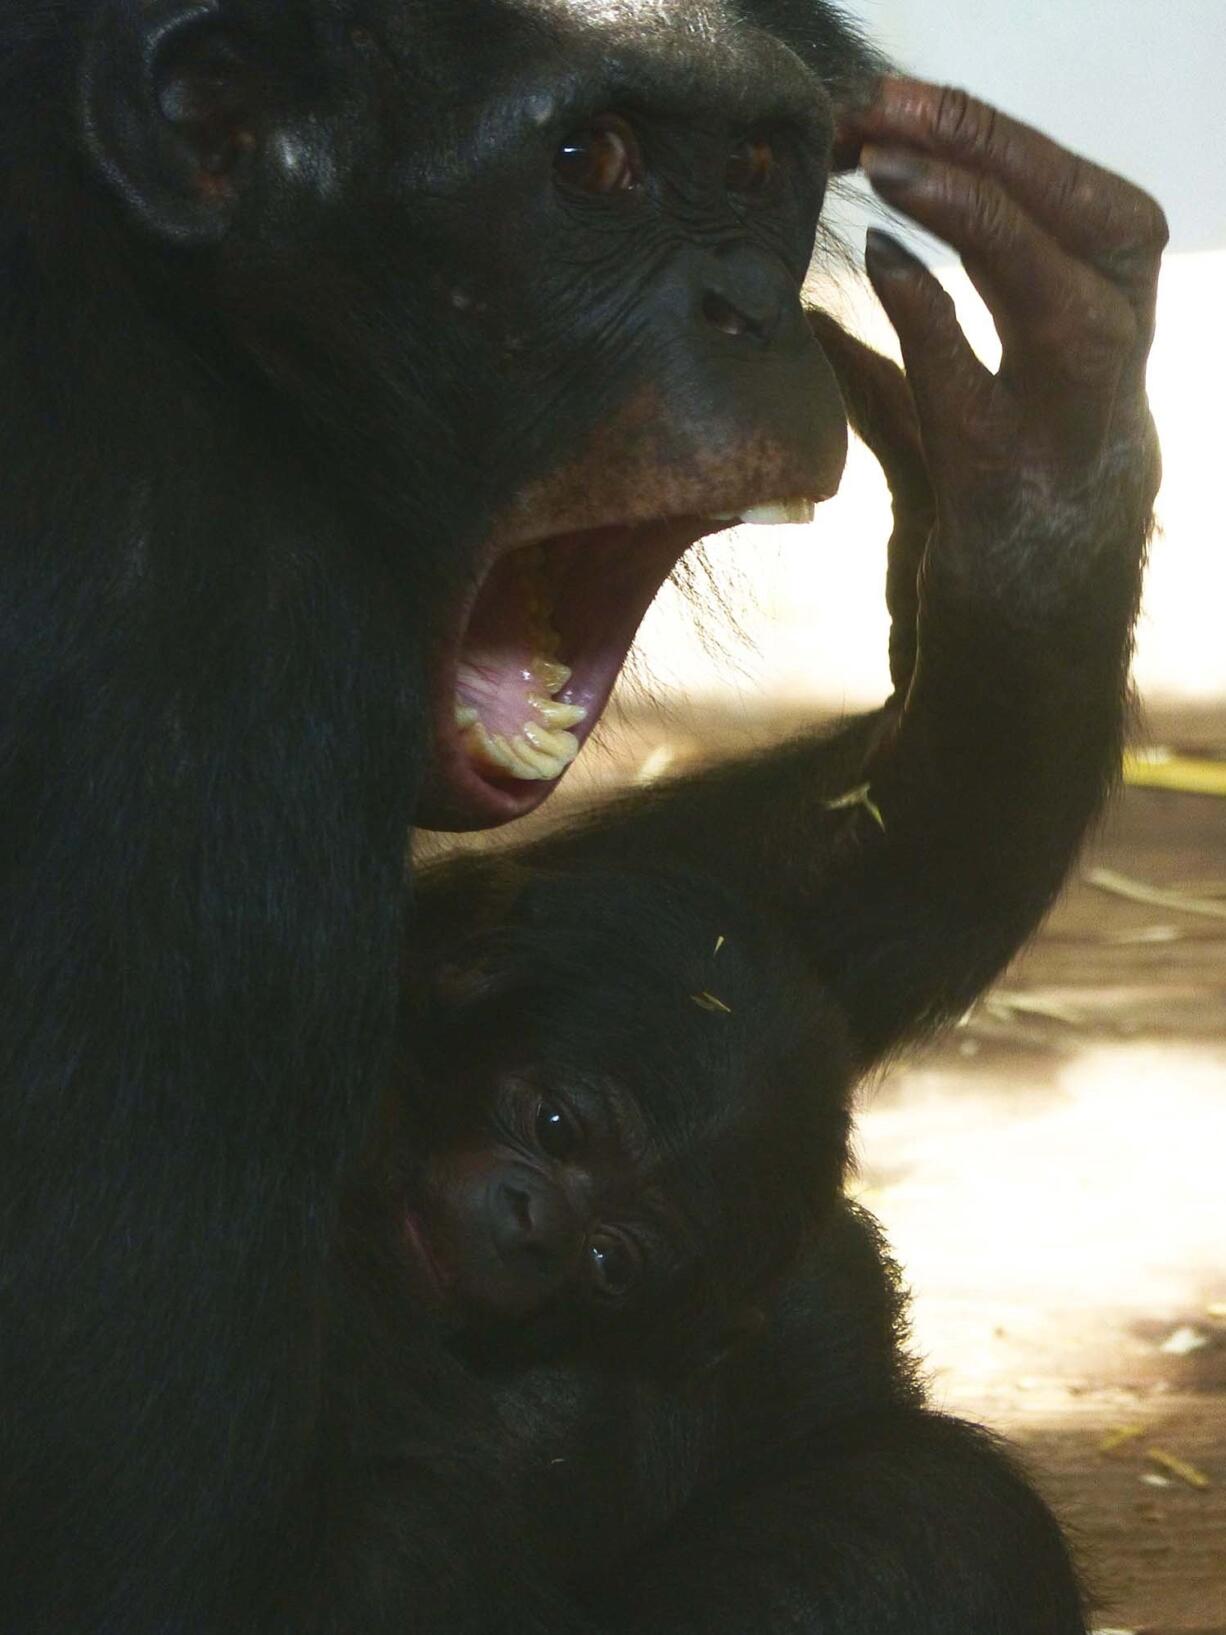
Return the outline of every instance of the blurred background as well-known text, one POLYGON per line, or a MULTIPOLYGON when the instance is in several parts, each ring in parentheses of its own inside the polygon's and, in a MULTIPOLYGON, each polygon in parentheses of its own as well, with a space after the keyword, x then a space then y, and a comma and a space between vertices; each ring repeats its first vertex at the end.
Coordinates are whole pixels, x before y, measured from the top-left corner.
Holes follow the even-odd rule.
MULTIPOLYGON (((858 1192, 884 1222, 915 1292, 915 1332, 942 1405, 995 1425, 1022 1444, 1030 1467, 1078 1541, 1094 1588, 1099 1631, 1226 1633, 1226 530, 1222 484, 1226 378, 1226 0, 860 0, 848 7, 908 71, 962 85, 1147 187, 1167 209, 1172 228, 1149 381, 1165 468, 1134 670, 1144 706, 1127 787, 1043 934, 952 1037, 865 1091, 860 1120, 858 1192)), ((800 725, 879 702, 888 691, 883 576, 889 509, 883 482, 866 451, 854 447, 842 491, 806 529, 741 529, 711 545, 685 590, 668 587, 644 625, 635 661, 601 732, 546 813, 564 821, 566 802, 763 743, 800 725)), ((862 278, 816 276, 812 292, 883 350, 893 338, 862 278)), ((945 248, 922 240, 984 358, 995 361, 994 329, 945 248)), ((833 213, 857 253, 873 209, 853 191, 833 213)))

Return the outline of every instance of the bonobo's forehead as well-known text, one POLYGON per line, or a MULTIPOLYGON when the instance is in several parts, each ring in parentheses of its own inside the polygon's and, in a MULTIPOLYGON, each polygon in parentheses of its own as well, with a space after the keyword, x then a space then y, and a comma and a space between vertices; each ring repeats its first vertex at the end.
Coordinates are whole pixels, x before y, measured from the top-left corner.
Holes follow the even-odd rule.
POLYGON ((666 33, 676 41, 686 36, 714 39, 727 32, 735 19, 731 7, 722 0, 507 0, 508 4, 530 15, 544 16, 564 24, 605 30, 611 37, 627 37, 666 33))
POLYGON ((821 80, 777 34, 752 22, 755 6, 720 0, 453 0, 443 9, 420 8, 403 0, 378 0, 379 26, 402 64, 423 71, 434 84, 451 87, 461 102, 510 95, 516 85, 535 102, 547 93, 558 102, 624 94, 681 114, 715 111, 732 121, 770 116, 804 121, 820 115, 824 99, 821 80))

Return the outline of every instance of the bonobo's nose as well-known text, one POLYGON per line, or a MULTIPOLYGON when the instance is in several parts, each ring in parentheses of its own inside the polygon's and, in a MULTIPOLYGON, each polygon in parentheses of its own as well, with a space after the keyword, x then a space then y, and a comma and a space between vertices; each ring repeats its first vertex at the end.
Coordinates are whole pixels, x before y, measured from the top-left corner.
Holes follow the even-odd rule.
POLYGON ((785 313, 794 310, 799 313, 798 293, 790 276, 780 262, 751 246, 739 244, 707 257, 701 279, 701 316, 706 325, 730 337, 748 337, 765 344, 773 338, 785 313))
POLYGON ((579 1237, 577 1224, 572 1211, 558 1188, 527 1173, 498 1183, 491 1201, 491 1223, 493 1239, 498 1252, 504 1258, 529 1259, 545 1270, 567 1262, 574 1253, 579 1237))

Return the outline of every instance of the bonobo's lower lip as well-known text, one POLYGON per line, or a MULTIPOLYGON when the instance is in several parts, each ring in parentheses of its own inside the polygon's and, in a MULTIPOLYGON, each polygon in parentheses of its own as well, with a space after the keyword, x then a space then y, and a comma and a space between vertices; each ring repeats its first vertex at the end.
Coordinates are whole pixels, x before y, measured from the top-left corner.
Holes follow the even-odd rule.
POLYGON ((812 517, 812 501, 792 500, 775 504, 722 504, 718 514, 611 523, 519 538, 491 547, 485 572, 459 608, 451 640, 435 655, 434 761, 418 810, 423 826, 465 831, 495 826, 530 812, 554 789, 602 713, 642 619, 663 582, 690 546, 741 521, 801 522, 812 517))

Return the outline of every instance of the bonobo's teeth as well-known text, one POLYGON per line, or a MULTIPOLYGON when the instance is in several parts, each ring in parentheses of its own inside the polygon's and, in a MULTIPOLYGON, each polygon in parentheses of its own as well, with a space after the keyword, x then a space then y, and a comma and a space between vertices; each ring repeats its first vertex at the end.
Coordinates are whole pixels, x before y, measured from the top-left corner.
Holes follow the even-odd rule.
POLYGON ((517 775, 538 778, 542 780, 551 780, 559 776, 573 757, 565 758, 534 746, 523 733, 509 740, 507 747, 516 765, 528 770, 517 775))
POLYGON ((501 735, 491 735, 482 722, 478 722, 463 735, 473 760, 484 763, 490 768, 525 781, 543 781, 545 774, 541 769, 520 758, 515 752, 514 744, 501 735))
POLYGON ((576 756, 580 747, 577 739, 569 732, 552 732, 538 725, 526 722, 521 733, 512 738, 491 734, 482 722, 478 720, 463 733, 463 739, 472 758, 495 770, 524 781, 551 781, 559 777, 576 756))
POLYGON ((749 507, 740 512, 714 513, 713 520, 724 522, 738 522, 760 526, 805 524, 813 521, 815 514, 815 503, 807 498, 799 497, 749 507))
POLYGON ((528 701, 547 726, 562 729, 575 725, 586 719, 587 710, 580 705, 563 703, 541 694, 529 694, 528 701))
POLYGON ((529 722, 524 722, 521 735, 534 750, 551 758, 561 761, 562 765, 569 765, 578 753, 579 745, 577 738, 567 731, 555 730, 529 722))
MULTIPOLYGON (((545 553, 539 546, 517 553, 516 565, 522 577, 521 597, 526 618, 529 659, 518 675, 528 686, 526 703, 537 719, 525 719, 513 735, 492 732, 481 716, 481 707, 462 691, 455 696, 455 721, 470 759, 502 774, 526 781, 551 781, 559 777, 577 756, 580 746, 578 738, 566 729, 584 720, 589 712, 581 705, 562 702, 555 697, 571 679, 571 669, 559 661, 560 639, 552 624, 552 609, 544 579, 545 553)), ((505 719, 506 702, 496 706, 498 715, 505 719)), ((484 696, 477 681, 471 683, 479 698, 484 696)))
POLYGON ((533 674, 539 679, 545 692, 555 695, 571 678, 572 672, 570 668, 556 660, 555 656, 538 653, 530 661, 533 674))

